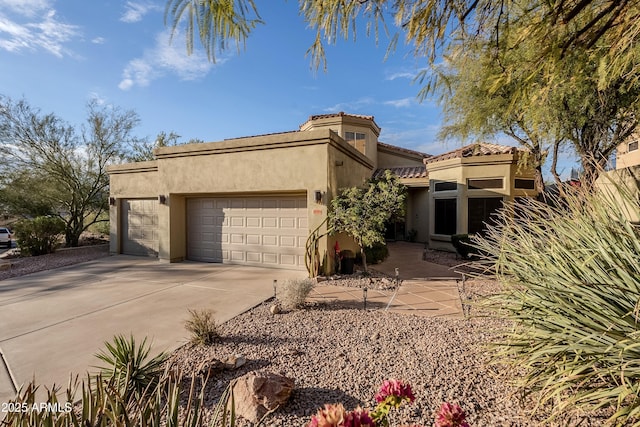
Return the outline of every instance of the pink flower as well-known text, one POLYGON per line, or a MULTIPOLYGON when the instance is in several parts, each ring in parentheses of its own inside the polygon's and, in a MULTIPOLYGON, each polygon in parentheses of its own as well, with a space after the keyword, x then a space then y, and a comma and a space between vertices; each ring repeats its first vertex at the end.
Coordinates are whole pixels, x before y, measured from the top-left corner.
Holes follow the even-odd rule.
POLYGON ((358 407, 355 411, 347 412, 342 404, 332 404, 334 405, 325 404, 324 408, 319 410, 317 414, 313 416, 307 427, 375 427, 375 423, 369 415, 368 411, 358 407))
POLYGON ((316 415, 313 416, 307 427, 337 427, 343 425, 346 413, 345 407, 341 404, 325 404, 323 409, 319 409, 316 415))
POLYGON ((345 418, 344 427, 375 427, 375 423, 370 416, 367 410, 359 407, 351 412, 347 414, 345 418))
POLYGON ((407 399, 410 403, 416 399, 412 392, 410 385, 404 383, 400 380, 385 380, 375 397, 376 402, 381 403, 386 401, 390 397, 394 397, 395 406, 399 405, 402 400, 407 399))
POLYGON ((436 417, 435 427, 469 427, 469 424, 465 420, 466 415, 463 410, 459 405, 446 402, 443 402, 441 406, 439 411, 436 417))

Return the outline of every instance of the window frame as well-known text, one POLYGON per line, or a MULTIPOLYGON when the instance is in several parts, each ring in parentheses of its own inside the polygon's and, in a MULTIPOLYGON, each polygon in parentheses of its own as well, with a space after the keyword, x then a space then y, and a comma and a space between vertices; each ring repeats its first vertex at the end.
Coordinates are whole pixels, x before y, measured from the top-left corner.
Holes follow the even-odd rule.
POLYGON ((467 178, 467 186, 468 190, 472 190, 474 191, 478 190, 482 191, 501 190, 505 189, 505 177, 495 177, 493 178, 467 178), (472 185, 473 181, 477 182, 481 181, 485 182, 496 181, 500 180, 500 186, 496 186, 476 187, 472 185))
POLYGON ((458 228, 457 220, 458 216, 457 210, 458 208, 458 199, 455 197, 451 198, 434 198, 434 235, 451 236, 457 234, 458 228), (450 205, 449 206, 439 207, 442 203, 450 205), (443 215, 440 219, 439 211, 443 215), (442 221, 445 221, 443 225, 442 221), (454 231, 451 233, 448 231, 454 231))

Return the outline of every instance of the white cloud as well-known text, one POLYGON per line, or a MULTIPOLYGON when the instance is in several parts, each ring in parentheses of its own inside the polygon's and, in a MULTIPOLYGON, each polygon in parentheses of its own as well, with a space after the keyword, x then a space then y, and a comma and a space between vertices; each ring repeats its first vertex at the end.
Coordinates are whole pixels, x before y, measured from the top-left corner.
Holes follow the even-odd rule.
POLYGON ((56 11, 49 6, 49 2, 42 0, 28 0, 21 2, 14 0, 0 0, 0 8, 5 8, 0 14, 0 48, 12 52, 18 52, 24 50, 36 51, 42 49, 60 58, 68 53, 64 47, 65 43, 80 35, 79 27, 57 20, 56 11), (26 3, 28 11, 20 10, 18 14, 28 19, 14 20, 4 12, 17 10, 20 3, 26 3))
MULTIPOLYGON (((118 86, 122 90, 127 90, 135 86, 148 86, 152 81, 169 73, 177 74, 181 80, 195 80, 203 77, 212 69, 213 65, 201 51, 196 51, 191 56, 187 55, 185 46, 178 41, 183 39, 178 33, 173 39, 175 43, 170 42, 170 31, 166 30, 156 36, 156 46, 145 51, 142 57, 131 60, 124 69, 122 79, 118 86)), ((217 60, 216 65, 223 64, 227 59, 221 58, 217 60)))
POLYGON ((107 40, 103 37, 96 37, 92 39, 91 42, 95 44, 104 44, 106 41, 107 40))
POLYGON ((36 16, 44 10, 47 10, 51 8, 51 4, 49 0, 0 0, 0 10, 10 10, 23 16, 32 17, 36 16))
POLYGON ((362 107, 369 106, 375 103, 374 99, 370 97, 364 97, 354 101, 345 102, 336 104, 330 107, 325 108, 324 111, 330 113, 334 113, 342 111, 349 113, 357 113, 362 107))
POLYGON ((102 97, 99 93, 95 92, 91 92, 87 95, 90 101, 94 101, 97 105, 105 105, 106 103, 106 98, 102 97))
POLYGON ((129 23, 133 23, 141 21, 144 16, 148 13, 154 11, 161 11, 164 9, 160 5, 149 2, 143 2, 127 1, 125 6, 125 10, 120 19, 123 22, 129 23))
POLYGON ((402 78, 412 80, 416 77, 417 73, 405 72, 397 72, 389 75, 385 77, 385 80, 387 80, 391 81, 402 78))
POLYGON ((391 106, 396 108, 411 107, 415 99, 412 97, 408 97, 406 98, 402 98, 402 99, 386 101, 382 104, 391 106))

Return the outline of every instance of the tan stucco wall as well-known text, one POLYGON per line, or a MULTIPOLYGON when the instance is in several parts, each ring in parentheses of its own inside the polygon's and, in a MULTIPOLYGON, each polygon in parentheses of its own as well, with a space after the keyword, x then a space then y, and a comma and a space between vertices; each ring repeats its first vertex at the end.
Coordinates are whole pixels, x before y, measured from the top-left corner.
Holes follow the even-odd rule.
POLYGON ((515 177, 533 179, 535 175, 534 170, 518 167, 516 157, 510 153, 501 155, 477 156, 465 158, 457 158, 426 164, 430 179, 429 209, 429 246, 434 249, 447 250, 453 250, 450 241, 450 236, 435 234, 435 199, 456 199, 457 221, 456 234, 466 234, 468 230, 468 198, 475 198, 502 197, 504 201, 512 201, 514 197, 536 196, 537 192, 533 190, 514 189, 515 177), (467 189, 467 179, 490 179, 493 178, 503 178, 503 189, 467 189), (457 183, 457 190, 435 192, 435 182, 450 181, 457 183))
POLYGON ((380 128, 373 122, 365 118, 346 115, 335 115, 307 121, 300 128, 301 131, 306 132, 311 130, 330 129, 343 138, 345 137, 345 132, 357 132, 366 134, 366 145, 363 147, 355 147, 373 162, 374 167, 376 168, 378 152, 377 148, 378 144, 378 137, 380 133, 380 128))
POLYGON ((116 205, 110 205, 109 209, 110 223, 110 253, 115 254, 120 252, 121 244, 121 240, 118 231, 121 227, 121 219, 120 212, 122 199, 141 198, 157 198, 160 193, 158 193, 159 183, 159 177, 157 161, 149 161, 147 162, 140 162, 133 164, 115 165, 109 167, 110 181, 110 197, 116 198, 116 205))
POLYGON ((413 229, 417 231, 416 242, 420 242, 424 243, 428 241, 429 227, 429 193, 428 188, 408 188, 407 203, 406 226, 406 233, 413 229))
POLYGON ((385 168, 407 166, 423 166, 423 161, 421 157, 415 156, 408 153, 404 153, 390 150, 385 147, 378 146, 377 164, 376 168, 385 168))
MULTIPOLYGON (((194 144, 156 149, 157 161, 114 166, 109 169, 111 176, 111 196, 119 199, 132 198, 167 196, 167 203, 158 205, 159 237, 159 259, 167 261, 180 261, 186 259, 186 200, 190 197, 225 195, 301 194, 307 197, 309 231, 319 226, 327 216, 327 203, 336 193, 339 188, 361 184, 372 173, 372 162, 345 142, 330 129, 321 129, 230 140, 214 143, 194 144), (315 200, 315 191, 321 191, 324 199, 318 204, 315 200), (336 161, 342 162, 343 166, 335 166, 336 161)), ((113 242, 118 240, 119 221, 112 221, 113 242)), ((328 252, 329 238, 321 240, 321 253, 328 252)), ((119 210, 117 205, 111 208, 111 218, 119 218, 119 210)), ((119 251, 119 246, 114 242, 113 252, 119 251)))
POLYGON ((629 202, 629 198, 636 201, 640 200, 640 165, 622 169, 612 170, 600 175, 596 182, 596 186, 601 190, 610 192, 618 203, 620 203, 623 207, 625 215, 629 220, 635 223, 640 223, 640 213, 637 209, 637 202, 635 205, 629 202))
POLYGON ((640 165, 640 147, 634 151, 628 152, 628 146, 629 142, 636 141, 640 139, 640 135, 636 134, 630 140, 625 142, 621 144, 617 147, 616 158, 616 169, 623 169, 629 167, 640 165))

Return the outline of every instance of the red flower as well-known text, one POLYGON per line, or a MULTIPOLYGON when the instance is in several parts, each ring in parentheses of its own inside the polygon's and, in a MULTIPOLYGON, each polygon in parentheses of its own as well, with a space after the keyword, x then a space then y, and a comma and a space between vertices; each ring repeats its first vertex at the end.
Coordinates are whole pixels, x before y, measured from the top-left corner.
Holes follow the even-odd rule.
POLYGON ((469 424, 465 420, 466 415, 463 410, 459 405, 445 402, 441 406, 439 412, 436 417, 435 427, 469 427, 469 424))
POLYGON ((379 403, 385 402, 389 397, 393 397, 398 406, 403 399, 408 399, 411 403, 416 399, 412 392, 410 385, 404 383, 400 380, 395 380, 385 380, 375 397, 376 402, 379 403))

